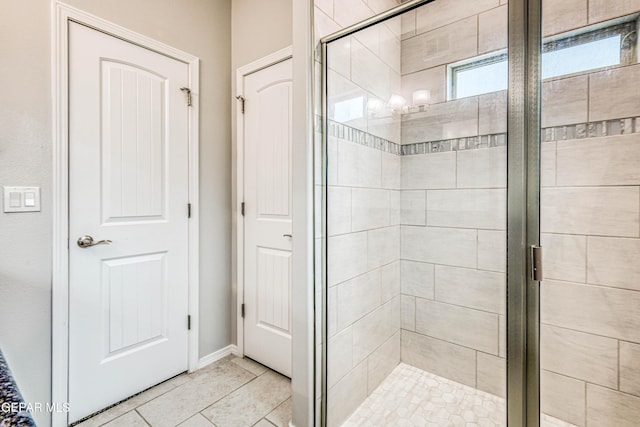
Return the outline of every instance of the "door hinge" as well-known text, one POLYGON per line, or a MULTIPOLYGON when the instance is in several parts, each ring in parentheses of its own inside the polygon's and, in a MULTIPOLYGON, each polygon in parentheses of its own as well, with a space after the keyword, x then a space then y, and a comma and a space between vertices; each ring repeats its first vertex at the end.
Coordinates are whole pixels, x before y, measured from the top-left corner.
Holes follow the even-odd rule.
POLYGON ((192 207, 191 203, 188 203, 188 218, 191 218, 191 213, 192 207))
POLYGON ((531 245, 531 276, 532 280, 537 281, 542 281, 543 274, 542 265, 542 247, 535 245, 531 245))
POLYGON ((244 216, 245 216, 245 202, 242 202, 241 205, 241 215, 244 216))
POLYGON ((188 330, 191 330, 191 317, 189 314, 187 317, 187 322, 188 330))
POLYGON ((192 93, 190 89, 186 87, 183 87, 179 89, 187 94, 187 104, 188 106, 192 106, 192 93))
POLYGON ((245 305, 243 302, 241 305, 241 317, 244 318, 245 316, 245 305))
POLYGON ((237 98, 236 99, 241 102, 241 113, 244 114, 245 112, 245 98, 240 95, 239 95, 235 97, 237 98))

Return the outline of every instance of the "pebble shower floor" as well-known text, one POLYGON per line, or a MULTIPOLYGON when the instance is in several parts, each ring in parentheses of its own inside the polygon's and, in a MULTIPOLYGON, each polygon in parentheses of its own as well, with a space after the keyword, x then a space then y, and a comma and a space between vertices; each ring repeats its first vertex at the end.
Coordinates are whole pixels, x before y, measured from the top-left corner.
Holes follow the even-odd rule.
MULTIPOLYGON (((390 426, 407 427, 421 426, 430 427, 505 427, 505 400, 499 397, 401 363, 360 406, 348 420, 344 423, 343 427, 365 426, 370 427, 390 426)), ((576 427, 542 413, 541 420, 541 427, 576 427)))

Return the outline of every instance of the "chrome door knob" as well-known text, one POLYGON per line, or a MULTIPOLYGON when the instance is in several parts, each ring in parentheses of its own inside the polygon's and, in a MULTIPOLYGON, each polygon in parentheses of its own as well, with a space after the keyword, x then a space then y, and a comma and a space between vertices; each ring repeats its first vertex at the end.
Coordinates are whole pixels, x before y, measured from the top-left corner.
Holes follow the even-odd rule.
POLYGON ((88 235, 85 235, 80 237, 77 241, 77 245, 81 248, 85 248, 98 245, 107 244, 111 243, 111 240, 102 240, 95 242, 94 241, 93 237, 88 235))

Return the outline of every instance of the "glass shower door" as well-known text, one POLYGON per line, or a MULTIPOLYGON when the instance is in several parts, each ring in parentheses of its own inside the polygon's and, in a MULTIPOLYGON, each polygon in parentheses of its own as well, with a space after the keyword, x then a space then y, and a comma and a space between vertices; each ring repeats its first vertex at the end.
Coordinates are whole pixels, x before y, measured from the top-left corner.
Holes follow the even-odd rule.
POLYGON ((640 254, 640 102, 637 35, 640 6, 637 2, 599 0, 586 2, 543 2, 543 30, 545 41, 543 46, 541 212, 541 238, 544 255, 544 280, 541 284, 541 305, 540 314, 541 410, 563 421, 564 425, 609 427, 636 426, 640 423, 640 254))
MULTIPOLYGON (((409 2, 405 10, 386 19, 353 27, 324 40, 322 70, 324 81, 322 126, 325 155, 323 261, 327 266, 323 279, 324 422, 328 425, 505 425, 507 333, 510 341, 509 399, 521 400, 521 408, 510 402, 510 423, 517 426, 526 416, 533 425, 539 413, 541 426, 636 427, 640 419, 640 177, 640 70, 637 40, 640 10, 637 2, 592 0, 542 2, 541 124, 536 123, 535 105, 518 105, 513 89, 522 90, 526 76, 506 73, 519 65, 507 62, 508 26, 515 35, 522 24, 517 18, 528 2, 439 0, 434 2, 409 2), (510 296, 506 286, 507 241, 516 225, 528 236, 540 237, 543 253, 543 281, 526 289, 540 305, 519 306, 511 279, 526 268, 526 256, 516 259, 520 241, 509 248, 510 296), (538 173, 537 140, 521 144, 519 138, 527 133, 522 124, 507 118, 507 99, 512 99, 511 118, 521 113, 540 133, 540 169, 538 173), (525 165, 511 164, 507 188, 507 151, 533 154, 527 180, 525 165), (517 310, 535 321, 534 335, 527 335, 523 326, 506 320, 517 310), (540 193, 540 216, 533 207, 526 223, 526 192, 540 193), (506 212, 520 198, 524 207, 506 212), (526 339, 532 349, 525 361, 526 339)), ((316 14, 323 26, 337 28, 369 12, 348 2, 333 2, 331 9, 318 0, 316 14)), ((536 36, 535 29, 509 52, 513 58, 536 36)))
MULTIPOLYGON (((508 82, 506 57, 508 5, 498 0, 469 2, 437 0, 376 23, 368 23, 324 40, 324 127, 326 163, 326 275, 325 279, 326 363, 326 421, 328 426, 353 425, 393 426, 506 425, 506 348, 507 90, 508 82)), ((337 27, 353 11, 353 2, 334 2, 332 10, 318 8, 317 14, 337 27)))

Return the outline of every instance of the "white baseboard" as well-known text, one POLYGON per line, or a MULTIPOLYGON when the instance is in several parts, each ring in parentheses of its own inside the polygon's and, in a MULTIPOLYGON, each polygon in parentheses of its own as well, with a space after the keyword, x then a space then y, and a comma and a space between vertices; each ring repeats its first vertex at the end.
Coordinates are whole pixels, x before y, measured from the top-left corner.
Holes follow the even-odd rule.
POLYGON ((229 355, 234 355, 239 356, 239 352, 237 346, 232 344, 215 352, 209 354, 199 359, 198 365, 197 369, 200 369, 221 359, 229 355))
POLYGON ((232 349, 231 350, 231 354, 238 357, 244 357, 244 356, 240 351, 238 346, 234 344, 235 345, 231 345, 232 349))

